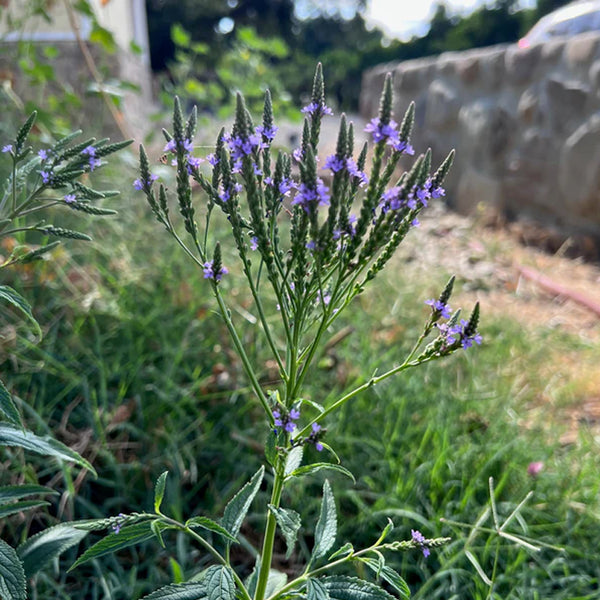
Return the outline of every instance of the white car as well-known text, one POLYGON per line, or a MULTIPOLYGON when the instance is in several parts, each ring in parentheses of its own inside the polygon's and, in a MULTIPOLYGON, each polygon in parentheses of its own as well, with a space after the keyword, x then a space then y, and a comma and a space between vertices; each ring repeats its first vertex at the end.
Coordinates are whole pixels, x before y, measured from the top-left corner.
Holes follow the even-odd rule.
POLYGON ((527 48, 534 44, 545 42, 558 37, 571 36, 590 31, 600 31, 600 0, 582 0, 577 2, 573 2, 544 16, 518 43, 519 48, 527 48))

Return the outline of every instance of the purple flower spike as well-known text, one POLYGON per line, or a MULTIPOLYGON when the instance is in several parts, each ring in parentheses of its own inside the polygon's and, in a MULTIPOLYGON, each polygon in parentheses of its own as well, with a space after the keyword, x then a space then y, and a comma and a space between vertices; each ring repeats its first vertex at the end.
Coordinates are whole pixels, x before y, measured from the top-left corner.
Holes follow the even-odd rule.
POLYGON ((310 104, 301 109, 302 114, 319 115, 327 115, 332 116, 333 112, 331 108, 322 103, 311 102, 310 104))
POLYGON ((411 530, 412 539, 421 549, 425 558, 427 558, 430 554, 430 549, 426 546, 427 542, 426 538, 423 535, 420 531, 416 530, 411 530))
POLYGON ((204 263, 203 270, 205 279, 211 279, 219 283, 222 279, 223 275, 227 274, 228 270, 225 266, 221 266, 219 270, 217 271, 214 270, 214 265, 213 261, 208 261, 204 263))
POLYGON ((329 169, 335 173, 339 172, 346 166, 344 158, 340 158, 335 155, 329 155, 326 160, 324 166, 325 169, 329 169))

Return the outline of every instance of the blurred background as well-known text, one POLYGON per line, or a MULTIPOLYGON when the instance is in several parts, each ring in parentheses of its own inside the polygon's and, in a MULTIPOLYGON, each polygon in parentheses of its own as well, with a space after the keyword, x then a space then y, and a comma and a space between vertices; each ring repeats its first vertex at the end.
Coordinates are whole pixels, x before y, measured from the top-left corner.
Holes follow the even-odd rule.
MULTIPOLYGON (((336 127, 342 110, 357 124, 357 132, 375 114, 385 72, 394 73, 396 119, 413 99, 417 107, 414 143, 418 154, 431 146, 436 166, 453 146, 458 152, 444 204, 433 207, 388 270, 339 322, 305 393, 317 402, 348 389, 368 373, 394 365, 413 344, 428 313, 423 301, 437 295, 452 273, 458 276, 453 308, 481 301, 483 346, 357 397, 327 429, 343 464, 357 476, 356 486, 333 476, 343 537, 357 545, 372 542, 391 516, 401 540, 417 527, 428 537, 451 535, 453 543, 428 558, 404 554, 396 562, 416 598, 588 599, 599 598, 600 470, 600 268, 597 261, 600 235, 600 40, 597 2, 498 1, 157 0, 0 0, 0 142, 6 144, 33 108, 40 114, 32 139, 40 148, 77 127, 89 135, 133 138, 147 146, 154 171, 173 187, 173 174, 160 160, 174 95, 200 111, 196 156, 210 153, 219 128, 231 122, 235 91, 241 91, 258 122, 266 87, 273 93, 279 148, 290 151, 299 141, 302 105, 308 102, 316 61, 323 62, 327 101, 337 115, 324 125, 323 154, 335 143, 336 127), (471 537, 472 525, 489 510, 489 477, 494 477, 500 517, 508 516, 531 489, 535 494, 508 529, 540 546, 537 552, 498 536, 490 519, 471 537)), ((52 435, 83 454, 100 473, 97 480, 71 466, 38 459, 13 448, 0 448, 0 483, 43 483, 60 492, 50 507, 1 520, 0 535, 13 545, 57 522, 145 510, 151 507, 154 481, 165 469, 170 471, 165 508, 180 519, 198 514, 217 517, 232 494, 258 467, 266 427, 251 399, 241 368, 199 273, 180 256, 133 189, 138 156, 131 150, 90 178, 100 188, 121 189, 121 197, 103 202, 120 214, 88 225, 94 241, 65 243, 45 261, 2 270, 3 281, 28 298, 45 334, 39 342, 8 309, 0 313, 0 370, 31 431, 52 435)), ((31 598, 137 598, 169 582, 187 579, 203 568, 208 558, 176 537, 163 549, 149 543, 65 573, 76 550, 42 569, 31 583, 31 598)), ((252 323, 252 304, 234 276, 223 282, 247 346, 268 388, 278 376, 252 323)), ((294 574, 310 549, 322 480, 291 489, 287 503, 306 512, 299 548, 288 561, 279 547, 276 567, 294 574)), ((247 542, 258 543, 262 524, 253 514, 242 531, 247 542)), ((235 558, 243 574, 250 572, 255 557, 244 547, 235 558)), ((0 255, 7 256, 18 239, 3 239, 0 255)), ((204 197, 196 192, 197 216, 202 221, 204 197)), ((10 165, 1 155, 0 178, 4 182, 10 165)), ((226 265, 235 263, 235 252, 226 249, 226 265)))

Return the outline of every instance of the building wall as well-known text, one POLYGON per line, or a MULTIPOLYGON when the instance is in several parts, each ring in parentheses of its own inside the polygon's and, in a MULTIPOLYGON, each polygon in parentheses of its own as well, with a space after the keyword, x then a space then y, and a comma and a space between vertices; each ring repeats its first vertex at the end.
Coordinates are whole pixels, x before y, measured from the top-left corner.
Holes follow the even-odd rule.
POLYGON ((361 95, 361 114, 368 117, 376 115, 385 73, 392 72, 394 80, 396 118, 400 118, 412 100, 416 102, 416 119, 413 143, 418 152, 431 146, 435 162, 439 163, 452 148, 456 148, 456 160, 446 185, 449 204, 465 214, 483 206, 509 218, 529 218, 569 234, 590 238, 600 248, 600 34, 592 33, 521 49, 514 45, 443 54, 438 57, 381 65, 364 74, 361 95))

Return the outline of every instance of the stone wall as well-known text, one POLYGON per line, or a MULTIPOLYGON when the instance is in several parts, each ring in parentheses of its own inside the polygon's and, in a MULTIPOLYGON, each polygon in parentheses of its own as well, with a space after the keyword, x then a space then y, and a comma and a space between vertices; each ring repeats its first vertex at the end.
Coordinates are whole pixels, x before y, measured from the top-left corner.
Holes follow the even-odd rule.
POLYGON ((431 146, 436 164, 454 147, 457 151, 455 164, 446 183, 449 204, 465 214, 483 205, 491 211, 510 219, 531 219, 569 235, 592 242, 596 249, 600 247, 600 35, 593 33, 521 49, 514 45, 443 54, 436 57, 378 66, 364 74, 361 95, 361 114, 369 118, 377 114, 379 96, 386 72, 394 75, 395 113, 398 121, 411 101, 416 102, 416 118, 413 143, 418 152, 431 146))

